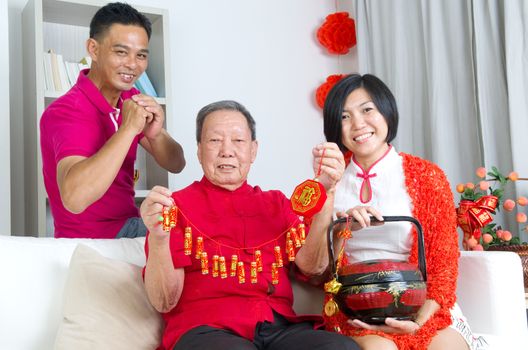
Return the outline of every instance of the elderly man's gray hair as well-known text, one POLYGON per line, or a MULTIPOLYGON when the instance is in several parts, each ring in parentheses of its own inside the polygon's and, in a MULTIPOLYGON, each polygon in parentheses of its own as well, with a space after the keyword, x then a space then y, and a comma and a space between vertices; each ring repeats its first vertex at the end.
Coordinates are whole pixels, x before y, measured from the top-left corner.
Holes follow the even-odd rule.
POLYGON ((246 118, 249 128, 251 132, 251 137, 253 141, 256 140, 256 123, 248 110, 241 104, 235 101, 231 100, 224 100, 209 104, 204 107, 198 112, 196 122, 196 137, 197 143, 200 143, 203 126, 205 120, 208 115, 216 111, 224 110, 237 111, 241 113, 246 118))

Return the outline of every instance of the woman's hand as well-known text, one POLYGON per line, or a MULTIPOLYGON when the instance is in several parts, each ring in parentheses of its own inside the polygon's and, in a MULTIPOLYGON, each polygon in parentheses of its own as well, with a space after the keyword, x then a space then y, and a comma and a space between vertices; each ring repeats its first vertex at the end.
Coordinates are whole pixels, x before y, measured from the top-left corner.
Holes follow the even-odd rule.
POLYGON ((372 325, 368 324, 356 319, 352 320, 348 320, 349 324, 355 327, 375 331, 379 331, 390 334, 407 334, 414 333, 420 329, 420 325, 413 321, 407 321, 397 320, 393 318, 386 318, 384 325, 372 325))
POLYGON ((171 194, 172 194, 170 190, 161 186, 155 186, 149 193, 141 205, 140 210, 141 216, 144 223, 152 236, 157 237, 169 236, 166 232, 164 232, 160 224, 159 217, 162 216, 162 211, 164 206, 170 206, 174 204, 171 194))
POLYGON ((315 146, 312 151, 313 157, 313 167, 314 173, 327 192, 331 192, 335 190, 336 184, 340 181, 345 169, 345 163, 343 155, 337 144, 328 142, 315 146))
POLYGON ((378 226, 383 224, 383 217, 379 211, 372 207, 368 206, 356 206, 356 207, 349 209, 345 212, 337 212, 336 214, 337 218, 350 217, 354 220, 351 220, 348 228, 352 231, 356 231, 369 226, 378 226), (371 216, 375 217, 378 221, 371 223, 371 216))

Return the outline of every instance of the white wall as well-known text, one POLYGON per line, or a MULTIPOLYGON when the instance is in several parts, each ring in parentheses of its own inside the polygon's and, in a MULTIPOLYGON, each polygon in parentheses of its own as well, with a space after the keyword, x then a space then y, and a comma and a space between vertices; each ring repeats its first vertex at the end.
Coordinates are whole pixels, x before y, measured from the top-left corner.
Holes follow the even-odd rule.
MULTIPOLYGON (((177 118, 176 127, 168 131, 184 146, 188 165, 182 173, 171 177, 171 189, 179 189, 200 178, 202 171, 196 159, 195 116, 200 108, 211 102, 223 99, 234 99, 245 105, 256 119, 259 152, 248 181, 265 189, 281 189, 288 197, 296 184, 313 175, 311 164, 311 148, 323 140, 321 112, 315 103, 314 91, 331 74, 355 71, 357 66, 355 50, 343 58, 326 54, 316 40, 315 33, 327 15, 336 11, 335 2, 315 0, 177 0, 136 0, 129 3, 153 7, 167 8, 169 12, 171 45, 173 94, 168 118, 177 118)), ((28 0, 8 0, 10 8, 11 50, 12 74, 11 87, 13 111, 10 118, 16 123, 12 128, 12 146, 14 158, 22 161, 23 139, 20 121, 22 117, 21 89, 21 49, 19 43, 21 38, 20 13, 28 0)), ((14 232, 23 232, 22 200, 24 187, 17 182, 13 186, 15 190, 13 225, 14 232)), ((23 170, 18 163, 12 165, 13 178, 23 179, 23 170)))
POLYGON ((171 117, 177 119, 176 127, 169 131, 183 146, 189 164, 181 174, 171 177, 172 188, 180 188, 201 177, 202 172, 196 159, 195 116, 200 108, 211 102, 223 99, 234 99, 245 105, 256 119, 259 144, 259 154, 250 174, 249 182, 267 189, 280 189, 289 196, 296 184, 313 175, 311 163, 311 148, 323 140, 321 112, 315 104, 314 91, 326 79, 327 75, 336 73, 340 66, 355 65, 355 55, 341 58, 339 65, 337 56, 326 55, 314 36, 327 14, 335 12, 334 2, 298 0, 269 0, 265 1, 227 0, 158 1, 152 0, 149 6, 168 7, 170 14, 173 97, 171 117))
MULTIPOLYGON (((9 116, 10 112, 9 89, 9 56, 5 54, 0 55, 0 164, 10 164, 10 121, 9 116)), ((11 190, 10 181, 11 175, 8 167, 4 166, 0 171, 0 235, 9 235, 11 232, 11 222, 10 218, 11 214, 10 194, 11 190)), ((5 53, 9 50, 8 25, 8 6, 7 1, 0 0, 0 44, 1 52, 5 53)))

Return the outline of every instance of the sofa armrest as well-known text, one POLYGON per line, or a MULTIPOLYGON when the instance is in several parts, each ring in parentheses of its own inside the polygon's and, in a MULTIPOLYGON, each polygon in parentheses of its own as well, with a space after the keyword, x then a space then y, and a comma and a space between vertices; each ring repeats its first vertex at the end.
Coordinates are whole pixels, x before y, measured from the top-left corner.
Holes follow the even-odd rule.
POLYGON ((478 251, 462 251, 459 262, 459 270, 457 292, 457 300, 473 331, 477 333, 491 334, 495 336, 528 340, 528 329, 523 280, 522 264, 519 256, 512 252, 478 251))

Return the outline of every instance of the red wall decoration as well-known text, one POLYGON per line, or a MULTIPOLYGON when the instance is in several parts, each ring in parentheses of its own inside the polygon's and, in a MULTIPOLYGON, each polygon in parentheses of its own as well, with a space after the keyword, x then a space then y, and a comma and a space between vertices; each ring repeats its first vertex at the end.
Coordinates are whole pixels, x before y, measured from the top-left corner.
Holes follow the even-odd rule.
MULTIPOLYGON (((327 49, 328 53, 339 55, 347 54, 352 47, 357 44, 355 25, 355 21, 349 17, 349 12, 337 12, 327 16, 325 21, 317 31, 317 38, 320 44, 327 49)), ((317 105, 322 109, 328 93, 331 89, 344 75, 339 74, 335 74, 327 77, 325 82, 318 87, 315 94, 317 105)))

